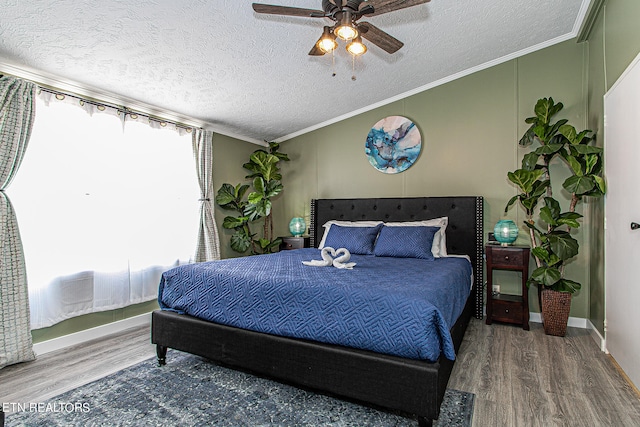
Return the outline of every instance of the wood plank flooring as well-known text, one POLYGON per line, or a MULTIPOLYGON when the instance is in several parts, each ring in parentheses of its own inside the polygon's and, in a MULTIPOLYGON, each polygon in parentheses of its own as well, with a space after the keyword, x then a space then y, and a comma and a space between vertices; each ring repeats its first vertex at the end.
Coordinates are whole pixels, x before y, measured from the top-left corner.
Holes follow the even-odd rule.
POLYGON ((565 338, 545 335, 541 324, 532 323, 530 332, 515 326, 494 323, 491 327, 474 318, 469 326, 459 353, 449 384, 450 388, 472 392, 476 395, 474 411, 474 426, 640 426, 640 398, 619 372, 610 357, 601 351, 585 329, 569 328, 565 338))
MULTIPOLYGON (((623 378, 607 355, 601 352, 586 330, 570 328, 566 338, 547 337, 539 324, 531 324, 531 331, 525 331, 515 326, 496 324, 489 326, 474 318, 468 328, 448 387, 475 393, 474 427, 493 426, 640 426, 640 399, 633 389, 623 378)), ((0 370, 0 402, 23 403, 39 402, 154 356, 156 350, 150 343, 150 327, 139 327, 109 337, 41 356, 36 361, 10 366, 0 370)))
POLYGON ((149 358, 155 355, 155 347, 150 342, 150 326, 144 326, 127 330, 120 333, 42 355, 34 361, 8 366, 0 370, 0 402, 21 403, 31 403, 40 402, 77 387, 103 377, 149 358))

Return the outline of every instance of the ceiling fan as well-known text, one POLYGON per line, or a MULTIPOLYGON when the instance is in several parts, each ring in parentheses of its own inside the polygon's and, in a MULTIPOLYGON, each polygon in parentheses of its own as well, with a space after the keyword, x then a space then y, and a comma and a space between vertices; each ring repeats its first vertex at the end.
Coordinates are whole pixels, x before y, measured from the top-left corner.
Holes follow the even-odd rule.
POLYGON ((398 40, 369 22, 357 22, 364 16, 375 16, 429 2, 431 0, 322 0, 322 10, 309 9, 256 3, 251 4, 256 13, 316 18, 327 18, 334 21, 334 26, 324 26, 323 34, 310 51, 309 55, 320 56, 333 51, 338 47, 336 37, 347 42, 347 51, 355 56, 365 53, 367 49, 361 40, 364 38, 391 54, 399 50, 404 44, 398 40))

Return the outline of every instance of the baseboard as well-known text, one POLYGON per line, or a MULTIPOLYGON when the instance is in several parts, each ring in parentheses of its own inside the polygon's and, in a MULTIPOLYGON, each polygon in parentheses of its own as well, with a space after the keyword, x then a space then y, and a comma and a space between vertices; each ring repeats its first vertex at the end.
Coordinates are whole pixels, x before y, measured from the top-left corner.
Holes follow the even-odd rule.
POLYGON ((145 313, 140 315, 135 316, 118 321, 96 327, 60 337, 34 344, 33 348, 36 355, 41 355, 86 342, 97 338, 101 338, 131 328, 140 326, 149 325, 151 321, 151 313, 145 313))
MULTIPOLYGON (((584 318, 569 317, 568 322, 568 327, 573 327, 585 329, 595 329, 594 325, 588 326, 591 322, 584 318)), ((542 323, 541 313, 537 312, 530 312, 529 321, 535 323, 542 323)), ((486 305, 483 310, 483 316, 486 317, 486 305)), ((596 342, 600 345, 599 341, 596 342)))
MULTIPOLYGON (((605 340, 597 329, 589 319, 570 317, 568 321, 568 326, 577 328, 588 329, 589 333, 592 338, 596 343, 602 352, 609 353, 606 349, 606 342, 605 340)), ((530 322, 542 323, 541 313, 530 313, 530 322)))
POLYGON ((588 322, 588 327, 590 335, 599 347, 601 351, 607 354, 608 354, 608 351, 606 347, 606 341, 605 339, 600 333, 590 320, 588 322))
MULTIPOLYGON (((585 329, 589 329, 588 323, 588 319, 583 318, 569 317, 568 321, 567 326, 585 329)), ((542 318, 540 313, 532 312, 530 315, 530 322, 542 323, 542 318)))

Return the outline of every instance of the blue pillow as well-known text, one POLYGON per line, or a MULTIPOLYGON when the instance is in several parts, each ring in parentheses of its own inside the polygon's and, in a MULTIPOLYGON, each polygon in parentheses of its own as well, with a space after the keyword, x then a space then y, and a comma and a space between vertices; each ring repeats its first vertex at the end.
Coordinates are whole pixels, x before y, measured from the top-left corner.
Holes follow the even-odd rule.
POLYGON ((371 227, 346 227, 332 224, 329 230, 324 243, 324 247, 333 247, 334 249, 345 248, 352 254, 372 255, 377 235, 383 224, 371 227))
POLYGON ((412 226, 402 227, 384 226, 381 230, 375 245, 374 254, 378 256, 392 257, 415 258, 430 260, 435 260, 431 249, 435 234, 440 230, 440 227, 422 226, 412 226))

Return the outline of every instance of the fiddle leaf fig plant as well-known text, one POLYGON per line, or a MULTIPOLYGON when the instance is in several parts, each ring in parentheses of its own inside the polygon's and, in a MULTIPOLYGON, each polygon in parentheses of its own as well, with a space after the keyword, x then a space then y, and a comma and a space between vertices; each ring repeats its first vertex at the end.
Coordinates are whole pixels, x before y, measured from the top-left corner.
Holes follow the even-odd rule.
POLYGON ((230 243, 232 249, 237 252, 244 253, 251 249, 251 254, 270 253, 281 244, 281 239, 273 239, 272 211, 272 199, 283 191, 282 178, 278 165, 279 161, 290 161, 286 154, 279 152, 279 144, 271 141, 267 150, 260 149, 253 152, 248 162, 242 165, 251 173, 244 178, 251 180, 251 184, 238 184, 234 186, 225 182, 218 191, 215 202, 224 209, 236 211, 240 216, 228 216, 223 219, 223 228, 234 230, 230 243), (260 237, 250 229, 254 222, 262 220, 262 236, 260 237))
POLYGON ((518 201, 525 211, 526 218, 523 224, 527 227, 537 268, 532 273, 527 285, 535 284, 558 291, 573 293, 581 288, 581 284, 565 277, 565 265, 579 253, 579 243, 571 234, 572 230, 579 228, 582 215, 576 212, 576 207, 585 196, 596 197, 604 195, 606 189, 603 177, 602 148, 592 145, 594 139, 590 130, 577 131, 565 118, 552 123, 553 117, 563 109, 563 103, 555 103, 552 97, 538 100, 534 109, 535 116, 526 119, 526 123, 531 125, 518 143, 524 147, 538 142, 539 146, 523 157, 521 168, 507 174, 508 178, 521 192, 510 199, 505 208, 505 212, 518 201), (562 184, 562 188, 571 195, 568 209, 564 212, 558 200, 554 198, 550 164, 555 158, 561 159, 567 166, 571 174, 562 184))

